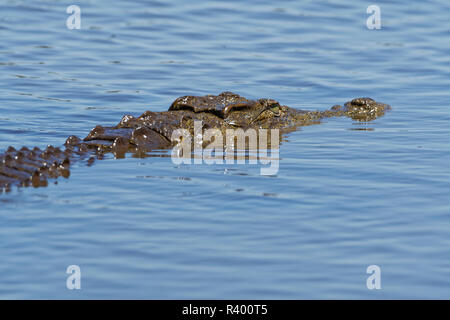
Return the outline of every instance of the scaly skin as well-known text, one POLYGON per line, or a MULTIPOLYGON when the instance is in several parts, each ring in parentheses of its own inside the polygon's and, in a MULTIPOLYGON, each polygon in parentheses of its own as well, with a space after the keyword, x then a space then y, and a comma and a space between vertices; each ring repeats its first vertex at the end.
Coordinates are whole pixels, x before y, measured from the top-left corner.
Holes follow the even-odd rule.
POLYGON ((5 153, 0 153, 0 191, 10 191, 12 186, 29 186, 38 187, 47 186, 49 180, 53 180, 61 176, 68 178, 70 174, 70 164, 76 161, 86 161, 89 166, 97 159, 101 159, 105 153, 111 152, 118 158, 124 157, 125 153, 130 152, 134 153, 138 156, 143 156, 151 150, 168 149, 173 147, 175 143, 170 140, 175 129, 186 129, 192 134, 194 130, 194 121, 202 121, 203 129, 216 128, 223 132, 227 129, 238 128, 246 129, 250 128, 279 129, 282 134, 295 130, 300 126, 310 125, 320 123, 323 118, 346 116, 359 121, 370 121, 381 116, 390 109, 389 105, 377 102, 369 98, 356 98, 342 106, 336 105, 326 111, 307 111, 290 108, 270 99, 249 100, 229 92, 225 92, 215 96, 210 95, 202 97, 186 96, 176 99, 167 112, 156 112, 146 111, 138 118, 128 115, 124 116, 117 126, 111 127, 96 126, 83 140, 71 135, 64 144, 64 151, 57 147, 49 146, 44 150, 37 148, 29 149, 25 147, 19 150, 9 146, 5 153))

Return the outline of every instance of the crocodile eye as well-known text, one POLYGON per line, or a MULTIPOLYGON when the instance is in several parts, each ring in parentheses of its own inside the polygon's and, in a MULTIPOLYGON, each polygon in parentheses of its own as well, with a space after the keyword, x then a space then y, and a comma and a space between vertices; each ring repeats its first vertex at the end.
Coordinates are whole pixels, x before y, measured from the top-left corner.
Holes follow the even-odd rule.
POLYGON ((280 111, 280 108, 278 104, 277 106, 275 106, 270 109, 272 113, 276 114, 274 115, 279 115, 280 111))

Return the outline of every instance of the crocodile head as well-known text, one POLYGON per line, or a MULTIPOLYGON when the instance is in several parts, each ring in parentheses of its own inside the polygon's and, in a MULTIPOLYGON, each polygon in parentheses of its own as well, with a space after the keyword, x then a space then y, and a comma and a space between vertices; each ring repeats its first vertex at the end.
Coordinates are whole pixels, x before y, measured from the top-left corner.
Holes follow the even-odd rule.
POLYGON ((129 147, 144 150, 167 148, 172 146, 172 133, 178 129, 186 129, 192 133, 195 121, 201 121, 204 128, 216 128, 222 130, 233 128, 251 128, 279 129, 288 132, 294 130, 299 126, 309 125, 318 123, 324 118, 339 116, 347 116, 360 121, 369 121, 383 115, 385 111, 390 109, 389 105, 379 103, 369 98, 358 98, 346 103, 343 107, 337 105, 326 111, 308 111, 291 108, 279 104, 276 100, 266 99, 250 100, 230 92, 224 92, 218 95, 194 96, 183 96, 176 99, 171 105, 167 111, 161 112, 147 111, 137 118, 129 115, 124 116, 117 126, 113 127, 96 126, 84 140, 88 146, 108 150, 112 148, 127 151, 129 147))

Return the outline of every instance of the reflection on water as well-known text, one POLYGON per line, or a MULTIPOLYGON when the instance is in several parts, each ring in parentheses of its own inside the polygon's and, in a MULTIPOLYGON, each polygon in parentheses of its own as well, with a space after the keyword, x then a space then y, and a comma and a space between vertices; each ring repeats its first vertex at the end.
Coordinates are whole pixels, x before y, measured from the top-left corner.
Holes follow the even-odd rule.
POLYGON ((145 110, 165 111, 177 96, 213 94, 229 90, 250 98, 268 97, 294 108, 322 110, 364 95, 393 105, 393 111, 371 123, 357 123, 347 118, 331 118, 285 135, 280 149, 278 174, 264 177, 256 164, 174 165, 169 153, 153 152, 150 157, 138 158, 128 154, 120 160, 109 154, 89 168, 84 161, 73 165, 70 179, 59 179, 45 188, 22 188, 0 195, 0 298, 237 298, 449 298, 449 184, 448 112, 450 79, 448 3, 442 0, 404 4, 380 2, 382 30, 366 29, 367 5, 344 1, 256 1, 250 5, 235 1, 171 1, 81 2, 82 22, 80 31, 66 29, 66 4, 60 2, 11 0, 1 5, 0 22, 0 151, 8 147, 61 145, 69 135, 84 136, 96 125, 115 125, 124 114, 141 115, 145 110), (67 266, 79 265, 82 273, 82 291, 65 289, 67 266), (366 268, 374 264, 381 267, 382 290, 368 290, 366 268))

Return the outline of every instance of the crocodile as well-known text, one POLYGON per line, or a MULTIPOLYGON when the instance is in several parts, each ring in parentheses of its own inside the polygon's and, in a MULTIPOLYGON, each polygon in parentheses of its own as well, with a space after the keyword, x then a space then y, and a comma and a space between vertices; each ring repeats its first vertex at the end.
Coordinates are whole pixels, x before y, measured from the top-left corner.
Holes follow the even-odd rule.
POLYGON ((84 139, 70 135, 61 147, 49 146, 43 150, 37 147, 16 149, 12 146, 0 154, 0 192, 9 192, 13 186, 24 187, 46 187, 51 180, 57 183, 57 177, 69 178, 70 168, 75 161, 84 161, 90 166, 98 159, 102 159, 106 153, 113 153, 116 158, 123 158, 126 153, 132 153, 136 156, 143 157, 153 150, 160 150, 173 148, 176 142, 171 138, 176 129, 186 129, 190 132, 194 131, 195 122, 201 121, 202 129, 215 128, 223 131, 236 128, 278 129, 282 135, 295 130, 299 127, 320 123, 325 118, 345 116, 357 121, 367 122, 384 115, 391 107, 387 104, 381 103, 369 98, 356 98, 342 105, 335 105, 324 111, 309 111, 292 108, 281 104, 277 100, 262 98, 264 99, 251 100, 231 92, 223 92, 218 95, 194 96, 185 96, 177 98, 166 111, 158 112, 147 111, 138 117, 126 114, 117 125, 109 127, 99 125, 92 129, 84 139))

